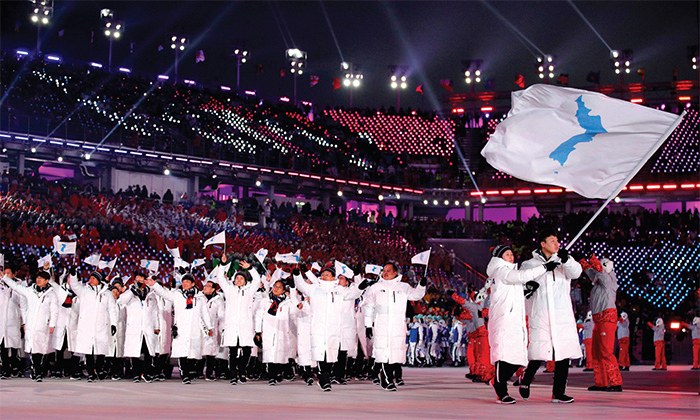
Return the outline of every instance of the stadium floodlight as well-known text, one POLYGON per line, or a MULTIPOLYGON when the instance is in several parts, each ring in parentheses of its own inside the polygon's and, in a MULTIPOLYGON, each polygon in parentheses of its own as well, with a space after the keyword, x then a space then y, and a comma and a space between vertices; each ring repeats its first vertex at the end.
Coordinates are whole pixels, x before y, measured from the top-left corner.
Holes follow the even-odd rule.
POLYGON ((693 70, 697 70, 698 68, 698 59, 699 61, 698 46, 696 45, 692 46, 688 46, 687 48, 687 52, 688 62, 691 66, 693 70))
POLYGON ((307 65, 307 53, 296 48, 291 49, 287 49, 285 53, 285 58, 288 66, 293 77, 294 89, 294 104, 297 105, 297 77, 302 75, 307 65))
POLYGON ((338 190, 337 193, 338 196, 341 197, 343 196, 343 192, 342 190, 338 190))
POLYGON ((383 201, 384 200, 384 196, 380 194, 378 197, 379 202, 380 201, 383 201))
POLYGON ((341 70, 344 76, 342 84, 346 87, 350 87, 350 106, 352 109, 353 103, 353 90, 361 85, 361 80, 363 80, 363 74, 360 65, 347 62, 341 62, 341 70))
POLYGON ((535 65, 538 75, 538 77, 548 83, 549 79, 553 79, 555 75, 554 73, 556 66, 556 57, 552 55, 546 54, 542 56, 537 56, 535 61, 535 65))
POLYGON ((483 77, 482 72, 483 59, 473 59, 471 60, 462 60, 462 70, 464 74, 465 78, 465 82, 471 86, 472 92, 474 92, 476 88, 475 84, 482 82, 483 77))
POLYGON ((112 60, 112 54, 113 40, 119 40, 124 30, 124 23, 116 20, 114 16, 114 11, 104 8, 106 9, 101 9, 100 14, 101 27, 104 31, 104 35, 109 39, 109 50, 108 71, 111 72, 112 60))
POLYGON ((615 74, 621 75, 621 81, 624 81, 624 73, 629 74, 631 71, 631 65, 633 61, 633 51, 628 49, 624 50, 611 50, 610 55, 611 68, 615 71, 615 74))
POLYGON ((171 49, 175 51, 174 72, 174 83, 178 83, 178 65, 180 53, 185 50, 189 43, 188 38, 180 34, 173 34, 170 39, 171 43, 171 49))
POLYGON ((237 68, 237 93, 240 94, 240 68, 242 64, 246 63, 250 56, 249 51, 245 49, 245 41, 235 41, 235 45, 232 52, 231 56, 236 58, 237 68))
POLYGON ((39 55, 41 47, 41 27, 49 25, 50 21, 53 16, 54 4, 54 0, 30 0, 31 4, 32 2, 30 17, 31 22, 37 25, 37 34, 36 55, 39 55))
POLYGON ((407 78, 407 74, 409 67, 405 66, 389 65, 388 67, 390 79, 390 84, 391 88, 397 90, 397 110, 400 109, 400 93, 402 89, 406 89, 408 87, 407 78))

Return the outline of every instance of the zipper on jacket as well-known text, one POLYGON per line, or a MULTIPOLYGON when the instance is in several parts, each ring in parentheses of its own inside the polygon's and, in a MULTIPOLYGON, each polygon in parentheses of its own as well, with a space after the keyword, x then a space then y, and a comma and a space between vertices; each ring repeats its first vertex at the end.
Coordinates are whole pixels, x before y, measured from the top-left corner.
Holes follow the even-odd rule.
POLYGON ((393 293, 393 298, 395 304, 396 302, 395 295, 395 291, 391 292, 393 293))

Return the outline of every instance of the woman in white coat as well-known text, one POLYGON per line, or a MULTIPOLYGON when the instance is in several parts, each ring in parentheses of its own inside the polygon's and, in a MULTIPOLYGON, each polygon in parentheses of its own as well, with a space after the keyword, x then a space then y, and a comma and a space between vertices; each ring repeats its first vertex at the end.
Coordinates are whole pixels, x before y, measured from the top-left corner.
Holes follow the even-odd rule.
MULTIPOLYGON (((172 341, 173 309, 172 302, 156 295, 158 305, 160 332, 158 335, 157 356, 154 363, 156 373, 155 380, 162 381, 166 379, 166 372, 169 379, 172 372, 172 366, 170 363, 170 357, 172 341)), ((163 283, 164 287, 168 286, 168 283, 163 283)))
POLYGON ((346 300, 354 301, 363 292, 357 287, 346 288, 339 285, 339 281, 335 276, 335 271, 331 268, 324 268, 320 273, 320 281, 310 284, 304 281, 298 268, 293 271, 294 282, 298 290, 304 295, 309 297, 312 314, 311 326, 312 342, 312 356, 319 366, 319 385, 323 391, 331 391, 330 377, 340 349, 342 304, 346 300))
POLYGON ((58 317, 58 304, 55 292, 49 284, 50 275, 44 271, 40 271, 37 275, 35 284, 31 286, 23 286, 6 274, 3 278, 4 283, 10 288, 25 297, 27 307, 25 319, 25 352, 31 354, 32 380, 40 383, 45 374, 45 357, 52 349, 50 345, 51 341, 51 335, 54 331, 58 317))
POLYGON ((104 367, 105 357, 109 352, 111 337, 117 333, 118 316, 116 302, 102 274, 96 271, 90 274, 87 287, 78 280, 74 267, 68 278, 69 284, 80 300, 76 339, 76 352, 85 354, 88 373, 88 382, 93 382, 98 379, 104 379, 104 367))
POLYGON ((183 384, 190 384, 195 378, 196 361, 202 358, 202 342, 205 335, 213 336, 212 323, 206 307, 206 299, 201 296, 196 296, 195 278, 189 273, 182 276, 182 290, 169 290, 156 283, 152 278, 146 279, 145 283, 154 289, 155 293, 167 300, 172 302, 174 310, 173 336, 171 357, 178 358, 181 376, 183 384))
MULTIPOLYGON (((547 268, 543 265, 526 270, 518 270, 514 260, 514 254, 509 246, 499 245, 492 250, 492 258, 487 267, 486 272, 489 278, 493 280, 491 288, 488 331, 490 347, 490 360, 496 370, 492 385, 497 395, 497 402, 504 404, 514 404, 515 400, 508 395, 507 382, 520 366, 526 366, 528 362, 527 351, 527 330, 525 316, 525 305, 524 286, 528 283, 529 289, 535 289, 540 285, 532 280, 547 272, 547 268)), ((555 268, 557 263, 550 263, 550 267, 555 268)))
MULTIPOLYGON (((334 364, 333 378, 332 382, 344 385, 347 383, 345 378, 346 374, 347 366, 352 363, 357 356, 358 341, 357 330, 357 324, 355 318, 355 303, 356 299, 348 299, 343 301, 341 305, 340 332, 340 348, 338 356, 338 361, 334 364)), ((338 279, 340 287, 349 288, 354 286, 344 275, 339 275, 338 279)), ((360 276, 355 276, 355 288, 359 285, 362 280, 360 276)))
POLYGON ((296 325, 296 342, 297 346, 296 357, 296 362, 299 367, 300 374, 305 383, 310 386, 314 384, 313 375, 313 369, 318 365, 313 359, 311 349, 311 325, 312 313, 309 298, 306 297, 294 290, 291 297, 298 309, 293 313, 296 325))
POLYGON ((124 357, 128 357, 131 361, 134 382, 144 381, 150 383, 154 380, 155 372, 154 358, 158 350, 159 340, 159 335, 161 331, 159 307, 155 292, 145 284, 146 276, 142 273, 135 273, 134 279, 135 283, 119 297, 117 302, 126 308, 126 325, 124 337, 124 357), (143 354, 143 363, 140 359, 143 354))
POLYGON ((365 295, 365 320, 366 334, 368 338, 373 338, 373 355, 376 363, 380 364, 380 384, 385 391, 396 391, 396 381, 402 381, 400 370, 402 365, 406 360, 406 340, 407 328, 405 320, 406 307, 409 301, 416 301, 422 299, 425 294, 427 278, 422 278, 419 284, 415 287, 403 282, 397 266, 393 263, 388 263, 384 266, 380 281, 371 287, 365 295))
MULTIPOLYGON (((235 272, 232 282, 226 277, 225 266, 217 266, 217 278, 225 299, 225 317, 223 324, 222 346, 229 348, 229 376, 231 385, 247 382, 246 369, 254 344, 253 339, 255 332, 253 317, 255 310, 254 301, 256 292, 261 284, 261 278, 257 271, 246 261, 241 261, 240 266, 244 271, 235 272)), ((222 263, 227 263, 225 254, 222 258, 222 263)))
POLYGON ((288 363, 289 349, 288 332, 290 320, 295 303, 285 294, 285 286, 283 281, 279 280, 272 284, 272 290, 261 299, 255 313, 255 328, 257 340, 262 341, 263 363, 268 363, 269 385, 273 386, 281 382, 284 364, 288 363))
POLYGON ((224 324, 225 310, 225 304, 223 296, 217 292, 217 284, 210 280, 205 283, 203 287, 202 296, 206 302, 206 307, 210 317, 212 324, 213 335, 204 337, 202 345, 202 355, 206 360, 206 365, 205 380, 210 381, 216 381, 215 371, 220 375, 217 358, 221 344, 221 333, 224 324))
MULTIPOLYGON (((2 366, 2 370, 0 373, 2 379, 10 379, 12 372, 11 362, 13 354, 16 354, 21 347, 21 330, 22 322, 20 306, 20 294, 7 286, 4 282, 0 281, 0 358, 2 366)), ((14 268, 6 267, 5 272, 11 279, 14 278, 14 268)))
MULTIPOLYGON (((67 283, 68 271, 64 270, 63 274, 59 278, 59 284, 52 279, 50 283, 57 297, 58 307, 58 318, 56 327, 52 336, 52 346, 56 351, 56 362, 53 374, 54 377, 69 376, 75 380, 79 379, 76 375, 80 360, 79 356, 75 355, 76 333, 77 329, 78 309, 76 296, 67 283), (70 362, 66 364, 64 357, 65 350, 71 352, 70 362)), ((51 264, 47 263, 44 267, 46 268, 51 264)))

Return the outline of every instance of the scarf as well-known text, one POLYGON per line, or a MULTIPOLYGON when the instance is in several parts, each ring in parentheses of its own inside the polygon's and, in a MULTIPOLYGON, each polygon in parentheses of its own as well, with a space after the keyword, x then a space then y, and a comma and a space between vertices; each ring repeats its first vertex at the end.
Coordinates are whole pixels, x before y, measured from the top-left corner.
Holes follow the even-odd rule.
POLYGON ((203 295, 207 298, 207 301, 209 301, 216 296, 217 296, 217 292, 215 291, 210 295, 205 295, 207 294, 203 295))
POLYGON ((34 286, 35 290, 39 293, 41 293, 49 289, 50 285, 51 284, 47 284, 47 285, 43 287, 39 287, 35 282, 34 286))
POLYGON ((186 309, 193 309, 194 297, 196 290, 194 287, 190 289, 182 292, 184 293, 184 294, 187 299, 186 304, 186 309))
POLYGON ((268 308, 268 313, 271 315, 276 316, 279 305, 282 302, 286 299, 286 294, 283 294, 279 296, 280 297, 276 296, 271 292, 270 291, 269 296, 271 301, 271 305, 269 309, 268 308))

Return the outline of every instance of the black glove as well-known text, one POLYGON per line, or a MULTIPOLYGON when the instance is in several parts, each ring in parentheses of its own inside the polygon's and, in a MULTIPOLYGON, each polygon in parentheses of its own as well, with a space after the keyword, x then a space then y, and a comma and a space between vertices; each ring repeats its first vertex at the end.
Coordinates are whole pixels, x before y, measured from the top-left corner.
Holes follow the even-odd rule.
POLYGON ((174 339, 178 337, 178 327, 175 325, 174 324, 171 328, 172 338, 174 339))
POLYGON ((560 259, 562 264, 564 264, 568 261, 569 257, 569 252, 567 249, 563 248, 562 248, 558 251, 557 255, 558 255, 560 259))
POLYGON ((294 268, 293 272, 291 273, 295 276, 299 276, 301 273, 300 269, 298 268, 294 268))
POLYGON ((446 291, 446 295, 447 297, 451 297, 455 292, 454 290, 450 289, 446 291))
POLYGON ((256 333, 254 337, 254 343, 257 347, 262 348, 262 340, 261 333, 256 333))
POLYGON ((420 281, 419 284, 419 285, 424 287, 427 286, 427 281, 428 281, 427 277, 423 276, 420 281))
POLYGON ((293 278, 294 277, 290 276, 285 279, 286 284, 290 289, 295 287, 295 283, 293 278))
POLYGON ((372 339, 373 335, 373 331, 372 327, 366 327, 365 334, 367 339, 372 339))
POLYGON ((544 266, 546 269, 546 270, 551 272, 552 271, 558 267, 560 265, 559 262, 551 261, 548 262, 544 264, 544 266))
POLYGON ((23 324, 20 329, 20 333, 21 339, 24 339, 25 337, 25 329, 23 324))
POLYGON ((527 283, 526 281, 524 293, 526 299, 529 299, 539 287, 539 283, 535 281, 528 281, 527 283))
POLYGON ((74 267, 73 267, 69 270, 69 274, 72 276, 76 276, 77 274, 77 269, 74 267))
POLYGON ((373 285, 378 281, 376 280, 374 280, 364 279, 360 284, 358 287, 359 290, 363 290, 373 285))
POLYGON ((115 335, 117 331, 117 327, 113 325, 111 327, 111 335, 113 336, 115 335))
POLYGON ((132 284, 130 288, 130 291, 136 296, 138 296, 138 286, 136 284, 132 284))

